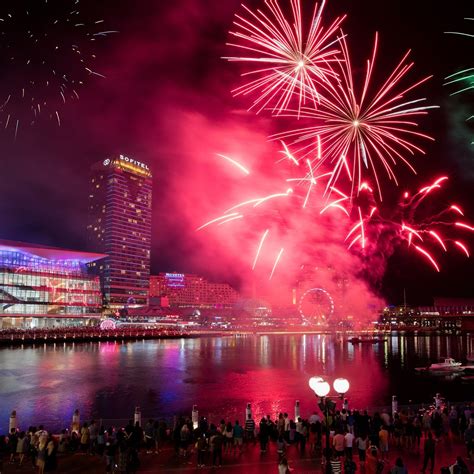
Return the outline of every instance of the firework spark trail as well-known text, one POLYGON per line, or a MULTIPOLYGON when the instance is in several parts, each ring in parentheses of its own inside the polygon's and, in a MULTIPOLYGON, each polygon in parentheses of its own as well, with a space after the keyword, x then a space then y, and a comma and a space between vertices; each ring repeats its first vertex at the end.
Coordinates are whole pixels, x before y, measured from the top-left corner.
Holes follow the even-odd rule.
POLYGON ((344 17, 337 18, 326 28, 321 24, 325 1, 319 7, 316 3, 308 32, 305 35, 300 0, 290 0, 292 14, 291 18, 287 18, 277 0, 265 0, 268 13, 261 10, 253 11, 244 5, 245 16, 237 15, 234 24, 236 30, 229 33, 240 42, 227 44, 246 52, 250 56, 228 57, 224 59, 252 64, 257 67, 243 74, 255 78, 231 91, 235 96, 255 94, 257 96, 249 110, 255 109, 258 113, 270 106, 274 113, 280 113, 288 108, 293 99, 297 101, 298 109, 310 102, 316 105, 319 101, 319 84, 327 80, 327 76, 335 76, 330 63, 340 60, 336 57, 339 52, 337 34, 344 17), (305 84, 304 88, 300 87, 300 83, 305 84))
POLYGON ((299 163, 295 158, 290 152, 287 146, 284 142, 285 141, 280 141, 280 142, 284 149, 284 151, 279 152, 282 153, 291 161, 297 166, 299 166, 299 163))
POLYGON ((239 213, 235 212, 234 213, 228 214, 226 214, 211 220, 202 225, 196 229, 198 231, 203 229, 213 224, 222 220, 230 218, 230 217, 234 217, 239 215, 239 213))
POLYGON ((471 226, 465 223, 460 222, 456 222, 455 225, 455 226, 459 227, 464 228, 466 229, 474 232, 474 226, 471 226))
POLYGON ((269 280, 271 280, 277 267, 283 253, 284 249, 285 248, 281 248, 275 260, 271 273, 269 277, 269 280))
POLYGON ((447 248, 444 242, 441 238, 435 231, 431 230, 429 232, 440 244, 444 250, 446 252, 447 252, 447 248))
POLYGON ((258 200, 253 206, 254 207, 260 206, 262 204, 268 201, 273 199, 282 197, 283 198, 288 197, 291 193, 292 195, 293 190, 294 189, 290 188, 284 193, 277 193, 266 196, 258 200))
MULTIPOLYGON (((273 135, 273 139, 292 139, 292 144, 300 146, 294 153, 301 158, 319 156, 319 151, 313 148, 316 139, 318 148, 322 147, 324 151, 322 158, 313 160, 315 170, 324 165, 332 168, 332 176, 327 185, 326 191, 330 192, 331 187, 341 179, 341 172, 345 170, 352 185, 352 190, 360 188, 364 177, 369 172, 376 182, 379 198, 382 199, 382 188, 377 168, 385 170, 388 178, 398 184, 397 177, 393 167, 399 162, 404 163, 412 172, 417 173, 407 156, 426 152, 411 140, 415 138, 433 140, 429 135, 417 131, 418 124, 413 118, 425 115, 437 106, 424 105, 425 98, 410 100, 405 98, 410 92, 428 80, 431 76, 422 79, 408 86, 401 87, 401 83, 415 64, 407 62, 409 52, 405 54, 381 87, 371 93, 371 85, 378 43, 378 35, 376 35, 372 56, 368 62, 364 84, 360 93, 356 93, 353 76, 353 70, 345 37, 340 38, 343 60, 332 66, 339 77, 339 81, 327 81, 321 84, 322 93, 317 107, 304 107, 300 110, 287 110, 284 115, 292 117, 296 116, 316 121, 316 125, 284 132, 273 135)), ((300 84, 301 89, 306 88, 305 84, 300 84)))
POLYGON ((467 257, 469 258, 470 256, 469 252, 466 246, 460 242, 458 241, 454 241, 455 245, 456 245, 463 250, 467 257))
POLYGON ((83 87, 89 81, 91 76, 106 77, 94 69, 93 63, 97 62, 94 46, 96 40, 118 32, 114 30, 100 31, 102 20, 93 21, 83 20, 79 0, 23 0, 19 2, 3 2, 0 6, 0 65, 3 77, 1 92, 4 96, 0 110, 5 117, 2 121, 4 128, 15 127, 15 137, 20 125, 37 123, 42 117, 54 120, 61 127, 61 109, 70 101, 79 99, 78 89, 83 87))
POLYGON ((464 216, 464 214, 460 207, 455 205, 453 205, 449 208, 453 210, 462 216, 464 216))
MULTIPOLYGON (((444 85, 449 85, 453 84, 457 85, 465 83, 465 85, 460 87, 462 89, 457 90, 450 94, 451 96, 459 94, 469 90, 474 89, 474 67, 470 67, 456 72, 450 75, 445 78, 446 81, 444 85)), ((446 34, 452 34, 470 38, 474 38, 474 34, 464 33, 466 32, 451 31, 447 31, 446 34)), ((465 18, 465 20, 474 21, 474 18, 465 18)))
POLYGON ((265 240, 269 232, 269 229, 267 229, 263 234, 258 246, 254 261, 252 266, 252 270, 254 270, 256 266, 259 256, 265 240))
POLYGON ((240 214, 239 215, 231 217, 230 217, 227 219, 221 221, 216 225, 220 225, 219 226, 224 224, 238 219, 242 219, 244 216, 240 214))
POLYGON ((250 174, 250 172, 247 168, 237 161, 225 155, 217 153, 216 155, 221 158, 229 162, 239 169, 244 173, 248 175, 250 174))
MULTIPOLYGON (((377 208, 373 205, 374 199, 372 189, 367 185, 362 185, 359 191, 366 193, 369 198, 369 202, 363 206, 356 206, 357 215, 349 215, 356 221, 346 234, 345 241, 349 241, 348 250, 354 247, 356 243, 360 243, 360 248, 364 250, 363 241, 367 234, 375 236, 371 242, 366 240, 365 245, 364 257, 370 260, 371 254, 379 252, 378 245, 386 246, 388 242, 391 248, 395 248, 403 242, 407 242, 408 248, 412 246, 430 262, 435 269, 440 270, 440 266, 429 246, 431 240, 422 238, 429 235, 432 241, 442 248, 445 253, 449 251, 447 243, 451 242, 469 256, 469 250, 465 245, 451 237, 441 236, 437 228, 441 226, 446 229, 453 229, 460 227, 474 232, 474 227, 462 222, 453 222, 452 217, 452 210, 458 214, 461 210, 459 206, 453 205, 448 206, 436 214, 426 215, 422 217, 416 216, 424 210, 419 207, 421 203, 430 196, 433 198, 431 191, 440 189, 448 177, 442 176, 429 185, 423 187, 408 200, 409 192, 403 193, 404 199, 400 199, 400 204, 393 214, 384 215, 387 210, 382 208, 380 213, 376 213, 377 208), (379 232, 384 232, 384 241, 379 240, 379 232), (413 244, 414 239, 423 244, 423 247, 413 244)), ((341 202, 346 205, 351 204, 348 198, 341 202)))
POLYGON ((424 249, 416 245, 414 245, 414 246, 418 252, 419 252, 426 256, 438 273, 439 271, 440 273, 440 269, 437 263, 431 255, 424 249))

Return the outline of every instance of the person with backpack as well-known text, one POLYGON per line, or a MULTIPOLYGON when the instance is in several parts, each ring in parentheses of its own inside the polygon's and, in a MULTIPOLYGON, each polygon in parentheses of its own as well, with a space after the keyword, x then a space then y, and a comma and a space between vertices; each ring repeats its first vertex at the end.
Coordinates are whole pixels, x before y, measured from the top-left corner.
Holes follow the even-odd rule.
POLYGON ((395 462, 395 464, 393 468, 391 469, 390 474, 408 474, 408 471, 406 467, 403 463, 402 459, 399 457, 398 457, 395 462))
POLYGON ((347 474, 355 474, 357 469, 357 465, 356 464, 352 458, 352 454, 346 454, 346 458, 344 464, 344 473, 347 474))

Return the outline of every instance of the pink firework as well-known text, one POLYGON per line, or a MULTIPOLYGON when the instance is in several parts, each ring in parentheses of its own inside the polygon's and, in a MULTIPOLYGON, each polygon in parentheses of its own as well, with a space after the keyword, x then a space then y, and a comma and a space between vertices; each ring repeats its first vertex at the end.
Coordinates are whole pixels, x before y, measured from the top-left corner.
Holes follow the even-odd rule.
MULTIPOLYGON (((379 198, 382 199, 382 189, 379 174, 380 169, 384 170, 388 177, 398 184, 394 167, 400 162, 405 164, 411 171, 416 173, 410 159, 416 152, 425 153, 412 139, 423 139, 434 140, 429 136, 416 130, 418 126, 415 118, 427 114, 427 110, 438 107, 425 105, 425 98, 412 99, 406 98, 410 92, 429 79, 428 77, 407 86, 400 85, 415 64, 407 61, 409 52, 407 52, 381 86, 375 89, 371 87, 379 38, 376 34, 372 57, 367 62, 365 78, 358 94, 347 44, 343 36, 340 41, 344 61, 334 63, 333 69, 338 78, 323 83, 318 107, 306 107, 301 110, 289 111, 288 115, 301 117, 313 120, 316 124, 278 134, 274 138, 290 138, 300 148, 294 152, 299 157, 310 159, 316 171, 321 167, 333 170, 327 185, 328 191, 345 175, 351 183, 353 191, 359 189, 367 175, 373 176, 377 187, 379 198), (317 148, 323 146, 324 153, 320 158, 317 148)), ((300 83, 301 90, 306 90, 306 84, 300 83)))
POLYGON ((298 102, 298 111, 304 105, 312 104, 316 106, 319 101, 319 84, 326 81, 328 76, 335 76, 330 63, 337 61, 336 56, 339 52, 336 34, 344 17, 338 18, 326 29, 322 24, 322 16, 325 0, 320 5, 316 4, 308 31, 304 31, 300 0, 290 0, 292 14, 292 18, 287 18, 277 0, 266 0, 267 12, 260 10, 253 11, 244 5, 245 16, 237 15, 234 23, 236 30, 229 33, 239 42, 228 44, 245 52, 245 56, 225 57, 230 61, 237 61, 251 64, 255 67, 242 75, 250 77, 250 81, 232 91, 234 95, 256 95, 254 101, 250 108, 259 112, 268 107, 275 113, 279 113, 287 109, 294 99, 298 102))
MULTIPOLYGON (((352 209, 356 209, 354 217, 355 222, 345 238, 349 248, 360 245, 360 250, 369 255, 379 250, 381 246, 392 249, 397 245, 404 242, 408 249, 412 249, 437 271, 441 268, 436 256, 438 252, 448 253, 454 250, 469 257, 470 253, 466 244, 454 237, 454 231, 458 229, 470 232, 474 232, 474 227, 464 222, 454 221, 458 215, 464 215, 460 206, 454 204, 443 207, 440 212, 433 215, 423 215, 422 205, 425 200, 431 198, 433 191, 440 190, 448 178, 444 176, 423 187, 411 197, 409 193, 405 192, 395 213, 391 216, 387 217, 375 206, 372 191, 367 185, 363 185, 360 190, 369 197, 363 204, 358 203, 352 204, 352 209)), ((349 197, 345 197, 344 204, 351 208, 349 197)))
MULTIPOLYGON (((325 185, 330 173, 315 175, 309 161, 301 163, 294 159, 288 147, 283 143, 281 153, 284 157, 280 162, 274 178, 257 176, 238 161, 226 155, 216 154, 219 159, 223 159, 222 166, 232 165, 238 178, 250 174, 251 183, 246 180, 244 186, 248 191, 242 190, 243 198, 198 227, 196 231, 203 231, 207 228, 238 226, 242 232, 253 235, 253 244, 249 250, 249 266, 254 271, 267 271, 268 279, 272 280, 277 274, 282 263, 288 264, 288 259, 293 258, 291 250, 314 238, 301 231, 304 225, 317 219, 321 226, 333 219, 339 220, 342 215, 350 217, 345 208, 338 203, 348 198, 343 192, 335 188, 334 193, 341 197, 327 204, 323 196, 325 185), (267 187, 270 182, 274 187, 267 187)), ((343 236, 343 232, 334 234, 334 241, 343 236)))

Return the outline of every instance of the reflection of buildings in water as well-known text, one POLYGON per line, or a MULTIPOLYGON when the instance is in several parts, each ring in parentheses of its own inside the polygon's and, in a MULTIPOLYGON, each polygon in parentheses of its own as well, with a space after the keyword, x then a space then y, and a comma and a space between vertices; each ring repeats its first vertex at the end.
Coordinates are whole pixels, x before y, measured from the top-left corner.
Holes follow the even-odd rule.
POLYGON ((268 336, 264 335, 262 335, 259 339, 259 360, 261 365, 265 367, 269 365, 269 340, 268 336))

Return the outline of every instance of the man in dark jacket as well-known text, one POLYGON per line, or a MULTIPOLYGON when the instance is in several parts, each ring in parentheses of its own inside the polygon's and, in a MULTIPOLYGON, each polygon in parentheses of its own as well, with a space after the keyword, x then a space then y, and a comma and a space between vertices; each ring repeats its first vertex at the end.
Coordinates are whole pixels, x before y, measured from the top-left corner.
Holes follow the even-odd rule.
POLYGON ((424 445, 424 460, 423 465, 422 472, 425 472, 426 469, 428 464, 428 461, 431 461, 431 466, 430 470, 432 473, 434 469, 435 455, 435 449, 436 445, 431 432, 428 433, 428 438, 425 440, 424 445))

